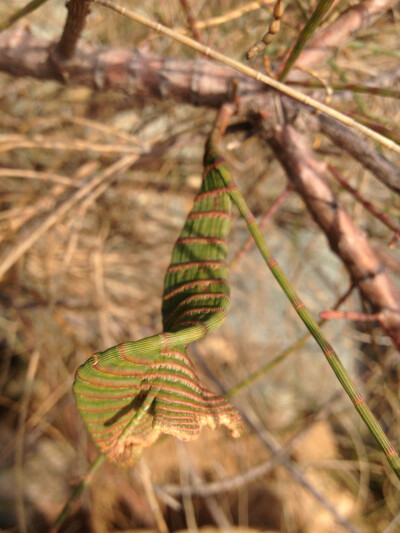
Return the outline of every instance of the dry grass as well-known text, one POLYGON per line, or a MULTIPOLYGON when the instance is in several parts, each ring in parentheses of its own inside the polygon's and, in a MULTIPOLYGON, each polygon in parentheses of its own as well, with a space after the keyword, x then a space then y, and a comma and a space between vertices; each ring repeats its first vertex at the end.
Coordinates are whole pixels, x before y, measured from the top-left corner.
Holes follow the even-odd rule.
MULTIPOLYGON (((160 306, 163 276, 171 250, 201 179, 202 146, 215 113, 165 101, 137 105, 121 94, 97 94, 87 90, 0 75, 0 149, 2 170, 0 174, 0 260, 15 254, 15 262, 1 281, 0 306, 1 371, 0 376, 0 450, 0 529, 23 532, 23 515, 29 532, 46 531, 95 454, 70 393, 75 370, 90 354, 127 339, 133 340, 161 331, 160 306), (129 160, 109 176, 107 172, 135 153, 138 161, 129 160), (86 186, 88 193, 72 203, 70 199, 86 186), (104 180, 89 189, 100 175, 104 180)), ((126 472, 105 464, 62 531, 69 532, 163 530, 165 522, 170 531, 212 524, 226 530, 227 523, 269 531, 322 533, 346 531, 277 460, 260 476, 245 484, 244 473, 268 461, 272 455, 258 436, 262 431, 297 464, 305 479, 341 514, 364 531, 396 531, 392 521, 398 513, 399 485, 344 395, 319 351, 309 342, 232 400, 254 420, 259 430, 248 428, 243 438, 233 442, 223 431, 204 431, 198 442, 185 446, 166 437, 146 452, 143 467, 126 472), (241 487, 228 491, 226 486, 209 498, 168 496, 168 485, 218 481, 232 476, 241 487)), ((255 250, 251 250, 232 267, 232 311, 222 330, 192 348, 192 355, 213 388, 215 378, 228 390, 301 336, 299 323, 255 250)), ((292 193, 266 228, 267 241, 314 314, 331 307, 348 286, 347 275, 308 215, 301 201, 292 193)), ((325 330, 397 447, 399 422, 398 391, 380 366, 380 356, 393 350, 383 332, 342 322, 329 324, 325 330)), ((228 157, 240 187, 257 215, 262 215, 287 185, 281 168, 255 138, 230 137, 228 157)), ((397 49, 398 28, 389 14, 363 36, 366 46, 360 50, 348 45, 335 60, 351 82, 383 77, 398 67, 398 58, 384 52, 397 49)), ((93 43, 150 47, 155 53, 184 56, 192 54, 177 45, 94 7, 84 38, 93 43)), ((202 32, 209 45, 240 58, 268 25, 268 12, 258 10, 202 32)), ((392 234, 359 206, 343 191, 339 195, 398 279, 400 254, 386 248, 392 234)), ((353 183, 385 210, 398 215, 398 200, 338 150, 329 160, 346 170, 353 183)), ((50 3, 31 16, 32 29, 55 39, 61 30, 65 7, 50 3)), ((396 100, 361 96, 370 116, 398 132, 400 105, 396 100)), ((169 26, 186 26, 179 1, 173 2, 146 2, 146 12, 169 26)), ((271 48, 274 58, 282 55, 285 42, 295 35, 299 13, 294 3, 287 10, 283 32, 271 48)), ((206 2, 195 15, 204 20, 238 8, 236 1, 206 2)), ((230 237, 232 258, 247 237, 243 222, 237 219, 230 237)), ((0 7, 1 17, 25 2, 12 2, 0 7)), ((332 80, 338 75, 324 65, 319 75, 332 80)), ((356 293, 345 305, 351 310, 361 307, 356 293)), ((342 100, 337 104, 358 113, 356 103, 342 100)), ((333 151, 325 140, 320 149, 333 151)))

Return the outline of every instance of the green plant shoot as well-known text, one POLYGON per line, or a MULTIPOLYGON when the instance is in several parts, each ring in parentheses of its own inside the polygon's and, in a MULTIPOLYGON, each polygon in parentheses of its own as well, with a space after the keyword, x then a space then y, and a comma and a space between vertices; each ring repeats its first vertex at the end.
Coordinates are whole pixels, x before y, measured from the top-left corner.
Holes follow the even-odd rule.
POLYGON ((400 458, 313 317, 299 297, 271 253, 259 228, 241 193, 232 181, 231 174, 217 145, 227 118, 222 109, 215 127, 206 145, 204 177, 201 188, 175 247, 165 279, 162 311, 164 330, 161 334, 134 342, 126 342, 93 356, 77 370, 74 392, 79 410, 99 450, 115 464, 128 466, 136 463, 141 455, 143 448, 153 443, 162 432, 173 435, 182 440, 196 439, 203 424, 213 428, 220 424, 226 425, 235 437, 241 435, 242 425, 238 413, 224 398, 209 391, 198 378, 187 354, 187 345, 220 327, 230 306, 226 259, 231 207, 232 202, 237 206, 267 265, 298 314, 322 350, 326 358, 359 414, 382 449, 396 475, 400 478, 400 458))
POLYGON ((132 466, 139 460, 144 447, 151 445, 162 432, 187 441, 197 438, 203 425, 214 428, 219 424, 225 424, 236 438, 242 431, 241 420, 237 412, 224 398, 209 391, 198 378, 187 353, 187 345, 219 327, 225 319, 230 303, 227 279, 228 269, 225 261, 228 247, 226 240, 230 229, 231 215, 230 180, 230 174, 223 158, 208 148, 206 153, 204 177, 201 188, 173 251, 171 263, 165 277, 162 311, 163 321, 163 333, 134 342, 125 342, 91 357, 78 369, 73 389, 79 410, 98 449, 113 463, 123 466, 132 466))

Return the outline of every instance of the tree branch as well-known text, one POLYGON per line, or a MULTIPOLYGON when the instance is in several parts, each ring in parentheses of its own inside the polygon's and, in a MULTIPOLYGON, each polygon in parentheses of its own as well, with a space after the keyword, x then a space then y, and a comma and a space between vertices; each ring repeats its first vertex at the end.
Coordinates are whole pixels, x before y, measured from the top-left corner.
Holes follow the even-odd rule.
POLYGON ((339 147, 345 150, 361 163, 364 167, 371 171, 379 181, 395 192, 400 194, 400 168, 381 155, 378 151, 365 141, 361 139, 347 128, 344 127, 336 121, 334 121, 325 115, 321 114, 318 118, 318 122, 321 133, 328 137, 339 147))
MULTIPOLYGON (((63 82, 68 81, 68 85, 82 85, 98 90, 115 90, 129 94, 133 100, 166 99, 210 107, 219 107, 225 103, 230 102, 237 86, 236 96, 240 103, 242 112, 250 111, 254 113, 261 111, 264 116, 268 115, 272 127, 277 123, 271 94, 263 84, 234 71, 230 68, 200 57, 193 60, 182 60, 147 56, 138 52, 125 49, 108 47, 94 48, 81 44, 74 57, 62 65, 63 82)), ((349 129, 322 113, 316 115, 309 112, 309 108, 289 98, 282 98, 286 111, 293 116, 301 112, 307 119, 314 131, 320 131, 332 139, 336 144, 350 153, 367 168, 384 184, 396 192, 400 192, 400 168, 379 154, 376 149, 349 129)), ((20 27, 0 33, 0 70, 15 76, 30 76, 45 80, 60 80, 60 71, 49 58, 50 42, 38 38, 25 28, 20 27)))
POLYGON ((55 49, 57 55, 64 60, 72 58, 76 48, 77 42, 84 28, 87 16, 88 17, 91 0, 69 0, 66 5, 68 12, 67 18, 61 38, 55 49))
POLYGON ((371 304, 373 311, 379 314, 382 325, 389 335, 398 343, 400 338, 400 294, 384 267, 377 258, 371 248, 365 233, 356 227, 350 217, 338 202, 326 179, 326 164, 316 158, 312 151, 306 138, 290 125, 280 128, 276 128, 273 137, 268 139, 270 144, 285 170, 291 183, 304 200, 310 213, 326 235, 333 251, 338 255, 345 265, 353 281, 360 289, 365 299, 371 304))
MULTIPOLYGON (((147 55, 127 49, 106 47, 96 48, 81 44, 76 51, 75 56, 63 65, 63 74, 69 85, 82 85, 98 90, 113 90, 125 92, 134 98, 138 97, 163 99, 167 98, 199 105, 218 107, 231 100, 236 80, 238 87, 238 97, 266 91, 264 85, 215 62, 200 57, 193 60, 170 59, 147 55)), ((50 43, 35 36, 26 28, 19 27, 0 34, 0 70, 16 76, 29 76, 44 80, 59 80, 60 76, 49 58, 50 43)))
POLYGON ((283 107, 289 122, 300 120, 304 122, 302 130, 312 134, 321 133, 329 138, 334 144, 347 152, 374 175, 381 183, 395 192, 400 194, 400 167, 394 164, 375 149, 368 141, 352 132, 351 129, 341 124, 323 113, 316 114, 312 112, 306 107, 288 98, 282 98, 283 107))

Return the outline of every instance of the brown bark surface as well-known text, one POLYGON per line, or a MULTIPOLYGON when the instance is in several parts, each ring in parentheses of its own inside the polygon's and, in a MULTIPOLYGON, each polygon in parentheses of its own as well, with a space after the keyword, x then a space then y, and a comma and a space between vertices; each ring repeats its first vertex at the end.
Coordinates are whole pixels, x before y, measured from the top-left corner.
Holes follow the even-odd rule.
POLYGON ((353 281, 360 289, 366 301, 371 305, 374 312, 379 313, 380 320, 383 326, 399 344, 400 338, 400 294, 386 270, 373 251, 370 245, 366 234, 357 227, 338 201, 329 184, 326 175, 326 164, 316 158, 311 149, 306 138, 292 126, 288 125, 277 129, 270 143, 282 165, 285 169, 289 180, 306 204, 309 212, 325 234, 333 251, 339 256, 345 265, 353 281))

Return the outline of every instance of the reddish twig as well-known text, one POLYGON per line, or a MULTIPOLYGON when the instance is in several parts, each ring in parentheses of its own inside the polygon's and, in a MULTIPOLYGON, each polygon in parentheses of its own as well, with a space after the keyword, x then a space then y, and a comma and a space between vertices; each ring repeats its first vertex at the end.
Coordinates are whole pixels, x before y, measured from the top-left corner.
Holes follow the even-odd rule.
POLYGON ((355 311, 328 310, 320 312, 320 317, 325 320, 334 319, 345 319, 354 321, 369 322, 379 322, 380 318, 379 319, 379 314, 376 313, 372 314, 355 312, 355 311))
POLYGON ((327 166, 329 170, 335 179, 340 183, 343 188, 353 195, 356 200, 362 205, 374 216, 390 229, 394 231, 395 234, 390 244, 392 247, 396 243, 400 236, 400 226, 395 222, 385 213, 380 210, 370 202, 363 197, 357 190, 350 185, 332 165, 328 164, 327 166))
POLYGON ((370 246, 366 235, 356 227, 333 193, 325 177, 326 165, 317 159, 304 136, 297 132, 292 126, 288 125, 280 129, 276 129, 273 137, 268 140, 286 171, 290 181, 296 190, 302 197, 314 219, 327 236, 332 249, 341 259, 347 268, 352 280, 360 289, 364 297, 370 304, 374 312, 379 313, 380 323, 397 345, 400 338, 400 294, 384 267, 379 261, 370 246))
POLYGON ((202 39, 199 31, 196 24, 196 20, 188 0, 180 0, 182 6, 186 14, 187 21, 189 25, 191 31, 195 40, 201 43, 202 39))
MULTIPOLYGON (((269 220, 273 217, 279 208, 289 195, 293 188, 290 184, 285 189, 276 199, 264 215, 259 223, 260 230, 264 228, 269 220)), ((254 238, 250 235, 235 255, 228 266, 232 267, 238 260, 240 260, 246 252, 248 252, 254 243, 254 238)))
POLYGON ((400 339, 392 334, 390 329, 387 328, 384 321, 384 317, 382 317, 381 313, 361 313, 353 311, 345 311, 328 310, 320 312, 320 317, 325 320, 332 319, 344 319, 353 321, 366 322, 376 322, 391 338, 397 348, 400 349, 400 339))

